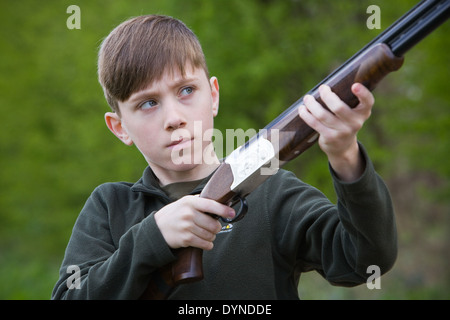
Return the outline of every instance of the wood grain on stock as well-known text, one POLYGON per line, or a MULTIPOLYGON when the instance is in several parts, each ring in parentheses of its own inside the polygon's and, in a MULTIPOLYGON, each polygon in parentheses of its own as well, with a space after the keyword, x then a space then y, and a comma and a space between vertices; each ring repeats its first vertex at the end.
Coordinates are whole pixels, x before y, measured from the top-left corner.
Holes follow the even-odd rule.
POLYGON ((231 167, 228 163, 222 162, 201 193, 200 196, 204 198, 211 199, 223 204, 227 204, 234 196, 235 194, 230 188, 233 182, 234 178, 231 169, 231 167))

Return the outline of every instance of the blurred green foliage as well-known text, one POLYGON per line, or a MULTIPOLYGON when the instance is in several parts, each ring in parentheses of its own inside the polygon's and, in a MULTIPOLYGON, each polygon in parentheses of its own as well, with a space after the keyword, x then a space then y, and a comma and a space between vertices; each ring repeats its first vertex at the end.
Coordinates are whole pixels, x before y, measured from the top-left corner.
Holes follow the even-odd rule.
MULTIPOLYGON (((154 13, 171 15, 184 21, 198 36, 203 45, 211 74, 218 77, 221 89, 220 113, 215 122, 219 130, 260 128, 264 126, 380 32, 366 28, 367 7, 373 3, 381 7, 381 25, 382 31, 417 2, 410 0, 390 1, 386 0, 338 1, 289 0, 145 1, 61 1, 1 0, 0 8, 0 106, 3 135, 0 141, 0 299, 49 299, 74 221, 91 191, 99 184, 108 181, 136 181, 147 164, 136 149, 122 144, 104 126, 103 113, 109 110, 97 81, 96 62, 98 46, 112 28, 132 16, 154 13), (68 30, 66 7, 76 3, 81 9, 81 29, 68 30)), ((381 290, 370 290, 365 286, 351 289, 332 287, 314 273, 303 275, 299 290, 303 299, 351 298, 380 299, 450 299, 449 255, 450 171, 450 108, 449 72, 450 26, 448 22, 409 52, 401 70, 389 76, 375 91, 376 103, 372 116, 358 136, 367 148, 377 168, 389 185, 396 205, 399 236, 399 258, 392 271, 381 278, 381 290)), ((318 187, 334 199, 325 157, 316 146, 288 165, 300 178, 318 187)))

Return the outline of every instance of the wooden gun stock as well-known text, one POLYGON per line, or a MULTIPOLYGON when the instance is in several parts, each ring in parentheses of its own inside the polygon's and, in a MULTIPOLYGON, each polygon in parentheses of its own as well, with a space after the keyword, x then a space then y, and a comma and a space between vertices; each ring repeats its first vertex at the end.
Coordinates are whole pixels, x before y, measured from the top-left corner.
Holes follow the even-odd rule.
MULTIPOLYGON (((359 101, 351 92, 351 85, 357 82, 362 84, 372 91, 383 78, 388 74, 399 69, 403 63, 403 54, 428 34, 448 19, 449 13, 450 1, 442 1, 424 0, 399 19, 390 27, 332 73, 307 94, 312 95, 325 107, 319 96, 318 89, 320 85, 327 84, 346 103, 351 107, 356 107, 359 101)), ((254 143, 262 136, 273 143, 275 149, 275 154, 281 166, 300 155, 317 141, 318 134, 303 121, 298 115, 298 107, 304 102, 301 98, 263 129, 264 134, 253 137, 246 145, 254 143), (276 144, 273 140, 276 132, 276 144)), ((160 299, 167 298, 172 288, 179 284, 193 282, 203 279, 202 260, 202 250, 195 248, 184 248, 177 251, 178 259, 172 264, 163 268, 159 272, 160 279, 153 278, 142 298, 147 299, 160 299)), ((239 189, 239 194, 231 189, 234 178, 231 166, 225 160, 216 171, 202 192, 200 196, 218 201, 224 204, 230 204, 237 195, 244 197, 267 178, 258 177, 250 189, 244 188, 239 189)))

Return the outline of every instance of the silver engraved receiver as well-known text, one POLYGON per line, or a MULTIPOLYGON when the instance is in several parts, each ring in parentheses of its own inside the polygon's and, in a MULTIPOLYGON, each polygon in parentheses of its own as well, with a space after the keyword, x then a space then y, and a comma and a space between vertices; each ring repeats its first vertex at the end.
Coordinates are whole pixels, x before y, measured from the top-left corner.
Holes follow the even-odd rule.
POLYGON ((252 185, 258 185, 257 181, 263 181, 268 178, 267 176, 275 174, 278 170, 278 162, 275 156, 275 151, 274 147, 270 141, 260 136, 258 138, 234 150, 224 161, 230 165, 233 175, 233 182, 231 186, 231 191, 238 193, 248 193, 248 190, 253 190, 252 185))

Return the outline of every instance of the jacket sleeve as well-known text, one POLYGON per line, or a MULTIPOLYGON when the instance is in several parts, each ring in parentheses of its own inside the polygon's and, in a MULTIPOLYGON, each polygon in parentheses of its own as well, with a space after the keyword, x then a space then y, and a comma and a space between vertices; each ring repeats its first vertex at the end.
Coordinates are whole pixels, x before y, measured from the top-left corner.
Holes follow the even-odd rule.
POLYGON ((282 206, 271 209, 283 215, 283 219, 275 219, 275 221, 284 220, 282 224, 276 222, 278 237, 277 243, 284 258, 296 260, 289 262, 295 264, 297 273, 313 270, 317 270, 321 274, 332 284, 343 286, 352 286, 364 283, 371 274, 366 273, 368 266, 375 265, 379 267, 382 274, 388 271, 393 265, 396 259, 397 251, 397 235, 393 208, 389 192, 383 181, 376 172, 364 148, 360 145, 362 154, 366 162, 366 168, 359 180, 351 183, 344 183, 337 178, 330 167, 331 174, 338 199, 336 204, 331 203, 320 191, 300 181, 293 174, 282 183, 283 193, 282 206))
POLYGON ((118 245, 114 244, 113 238, 111 234, 108 206, 104 200, 103 189, 99 187, 92 194, 87 201, 76 222, 71 235, 60 271, 60 275, 52 293, 52 299, 137 299, 147 286, 150 274, 160 267, 174 260, 174 256, 164 239, 156 224, 153 213, 134 225, 121 236, 118 245), (79 269, 80 281, 79 286, 69 288, 71 284, 76 284, 75 280, 77 276, 73 271, 79 269))

